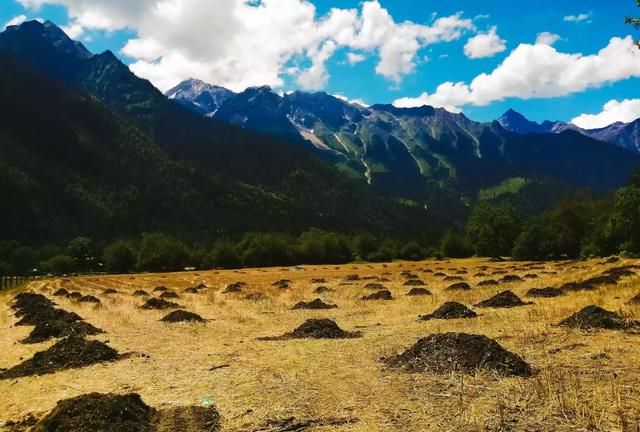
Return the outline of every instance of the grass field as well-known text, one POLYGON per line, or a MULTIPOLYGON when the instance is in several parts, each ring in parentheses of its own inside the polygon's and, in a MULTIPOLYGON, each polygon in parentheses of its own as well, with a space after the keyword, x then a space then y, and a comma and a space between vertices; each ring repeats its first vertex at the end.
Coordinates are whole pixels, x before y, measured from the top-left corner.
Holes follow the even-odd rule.
MULTIPOLYGON (((629 260, 604 265, 602 260, 540 263, 526 267, 524 263, 490 263, 486 258, 437 262, 308 266, 301 269, 261 269, 116 276, 94 276, 38 280, 23 288, 49 296, 60 287, 100 297, 101 306, 81 304, 65 298, 54 298, 59 307, 78 313, 87 321, 107 333, 93 337, 124 353, 135 353, 119 361, 39 376, 0 380, 0 423, 34 413, 37 417, 49 412, 59 400, 92 392, 139 393, 147 404, 156 407, 199 405, 211 398, 223 418, 223 431, 280 431, 289 430, 330 431, 640 431, 640 331, 578 330, 554 326, 561 320, 591 304, 640 320, 640 308, 626 303, 640 292, 640 277, 625 277, 619 283, 548 299, 524 297, 527 290, 583 280, 616 266, 639 263, 629 260), (522 357, 536 370, 531 378, 501 378, 487 373, 459 374, 408 373, 384 368, 379 358, 401 352, 426 335, 441 332, 461 332, 485 335, 522 357), (418 315, 429 313, 446 301, 457 301, 470 306, 506 289, 536 304, 508 309, 473 309, 481 315, 476 319, 417 321, 418 315), (145 300, 130 294, 140 289, 150 292, 160 284, 178 292, 180 307, 211 320, 203 324, 168 324, 158 321, 170 311, 146 311, 138 308, 145 300), (364 332, 359 339, 263 341, 256 338, 279 335, 292 330, 309 318, 332 318, 343 330, 364 332), (366 277, 388 278, 384 283, 394 295, 393 301, 362 301, 360 297, 371 292, 366 277), (434 295, 422 297, 406 297, 405 269, 419 276, 434 295), (300 300, 310 301, 317 297, 340 306, 336 309, 292 311, 291 307, 300 300), (502 272, 520 276, 535 273, 539 278, 478 288, 479 280, 502 278, 502 272), (451 283, 437 272, 463 277, 473 288, 465 293, 444 291, 451 283), (276 421, 294 417, 309 428, 289 429, 276 421), (240 281, 248 283, 240 293, 222 294, 228 284, 240 281), (183 289, 202 283, 209 287, 198 294, 185 294, 183 289), (271 285, 280 278, 291 279, 290 288, 280 289, 271 285), (321 284, 336 290, 319 296, 312 292, 321 284), (268 298, 257 301, 243 299, 249 293, 264 293, 268 298), (344 286, 346 275, 358 274, 361 279, 344 286), (118 294, 102 295, 105 288, 116 288, 118 294), (325 278, 325 283, 312 283, 313 278, 325 278)), ((9 307, 16 290, 0 294, 0 368, 9 368, 52 345, 55 341, 31 345, 19 343, 33 327, 17 327, 9 307)))

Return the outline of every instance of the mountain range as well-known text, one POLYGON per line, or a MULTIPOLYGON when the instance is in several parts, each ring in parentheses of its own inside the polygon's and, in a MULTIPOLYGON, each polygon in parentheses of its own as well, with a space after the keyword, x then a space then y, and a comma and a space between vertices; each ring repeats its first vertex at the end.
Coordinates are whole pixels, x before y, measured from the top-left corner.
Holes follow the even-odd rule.
POLYGON ((556 134, 571 130, 599 141, 605 142, 633 152, 640 153, 640 119, 627 123, 617 122, 605 127, 596 129, 583 129, 571 123, 559 121, 545 121, 541 123, 537 123, 529 120, 521 114, 513 110, 509 110, 497 120, 506 130, 523 135, 530 134, 547 134, 552 133, 556 134))
MULTIPOLYGON (((458 191, 474 193, 481 189, 494 186, 514 176, 558 181, 575 186, 602 190, 622 184, 639 157, 611 146, 605 136, 614 144, 625 140, 622 134, 615 136, 607 132, 583 131, 572 125, 558 122, 533 123, 514 111, 509 111, 496 122, 481 123, 470 120, 466 116, 427 106, 415 108, 399 108, 389 105, 359 106, 324 93, 307 93, 299 91, 279 96, 268 87, 253 87, 239 93, 191 79, 166 92, 166 96, 195 112, 260 133, 278 137, 297 144, 332 162, 345 172, 393 194, 408 197, 423 197, 435 188, 452 188, 458 191)), ((632 150, 632 146, 618 145, 626 150, 632 150)))
POLYGON ((295 232, 312 227, 334 230, 363 230, 410 233, 440 232, 465 218, 470 206, 481 196, 510 199, 534 210, 550 205, 564 193, 581 187, 603 192, 624 184, 640 162, 640 155, 571 130, 529 134, 501 122, 479 123, 459 114, 427 106, 405 109, 389 105, 359 106, 323 93, 296 92, 280 96, 268 87, 256 87, 237 93, 195 80, 186 81, 164 95, 149 82, 134 75, 111 51, 94 55, 51 22, 28 21, 0 32, 0 98, 11 114, 0 117, 0 190, 3 195, 0 237, 32 241, 89 234, 105 238, 134 235, 146 230, 163 230, 194 239, 253 230, 278 230, 295 232))

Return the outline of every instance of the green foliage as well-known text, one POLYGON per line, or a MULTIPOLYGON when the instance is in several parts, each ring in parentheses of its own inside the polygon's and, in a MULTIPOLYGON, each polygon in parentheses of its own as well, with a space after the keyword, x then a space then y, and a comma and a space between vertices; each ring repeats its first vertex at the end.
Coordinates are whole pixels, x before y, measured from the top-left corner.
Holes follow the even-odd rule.
POLYGON ((217 241, 209 255, 205 259, 205 267, 212 267, 230 269, 238 268, 242 267, 242 262, 240 257, 236 251, 235 246, 231 241, 217 241))
POLYGON ((368 233, 359 233, 354 236, 351 240, 350 245, 355 255, 355 258, 359 260, 364 260, 371 255, 378 252, 378 247, 379 243, 375 236, 368 233))
POLYGON ((303 233, 299 238, 298 243, 298 249, 300 257, 304 263, 313 264, 340 264, 350 262, 353 257, 346 238, 337 234, 315 229, 313 229, 303 233))
POLYGON ((119 240, 106 247, 103 254, 104 264, 108 271, 118 273, 128 273, 136 269, 137 257, 136 251, 132 243, 124 240, 119 240))
POLYGON ((77 270, 76 260, 72 257, 67 255, 59 255, 52 257, 48 260, 40 263, 39 270, 43 273, 59 275, 72 273, 77 270))
POLYGON ((630 185, 619 190, 616 194, 613 212, 611 216, 614 229, 625 242, 625 247, 626 251, 636 253, 640 251, 640 186, 630 185))
POLYGON ((91 269, 95 261, 94 246, 93 242, 89 237, 79 236, 70 241, 67 247, 67 253, 77 262, 77 267, 81 270, 87 270, 91 269))
POLYGON ((476 206, 468 220, 466 227, 466 233, 468 240, 474 247, 476 255, 496 257, 502 255, 508 255, 511 251, 514 242, 520 231, 520 224, 514 208, 507 205, 497 206, 493 206, 485 202, 481 202, 476 206))
POLYGON ((417 243, 413 242, 409 242, 401 248, 399 252, 398 257, 405 260, 418 261, 424 259, 424 252, 421 247, 417 243))
POLYGON ((239 253, 244 266, 251 267, 283 266, 296 264, 295 253, 296 243, 294 238, 290 235, 279 233, 272 232, 268 233, 251 233, 244 236, 243 240, 239 243, 238 248, 239 253))
POLYGON ((189 254, 185 245, 183 242, 171 236, 160 233, 147 233, 143 235, 138 254, 138 269, 144 271, 160 272, 165 271, 178 271, 183 269, 188 264, 189 254))
POLYGON ((473 255, 473 251, 471 247, 464 236, 453 230, 449 230, 442 239, 441 246, 441 250, 444 257, 457 258, 466 258, 473 255))
POLYGON ((38 263, 38 258, 36 252, 32 247, 19 247, 14 250, 11 255, 9 265, 11 271, 16 275, 26 275, 31 273, 38 263))

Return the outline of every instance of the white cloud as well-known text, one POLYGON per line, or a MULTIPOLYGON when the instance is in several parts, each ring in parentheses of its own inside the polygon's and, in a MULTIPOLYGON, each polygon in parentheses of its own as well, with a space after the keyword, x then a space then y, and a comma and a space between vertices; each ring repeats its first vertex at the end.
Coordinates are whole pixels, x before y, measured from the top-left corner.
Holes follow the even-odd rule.
POLYGON ((467 57, 474 59, 492 57, 496 54, 506 50, 506 40, 502 39, 497 33, 497 27, 495 26, 490 28, 488 32, 479 34, 469 39, 464 48, 464 52, 467 57))
POLYGON ((550 46, 554 45, 557 41, 561 39, 562 38, 558 35, 553 33, 547 32, 542 32, 537 35, 536 44, 548 45, 550 46))
POLYGON ((69 37, 73 39, 77 39, 83 36, 84 34, 84 29, 81 25, 77 24, 70 24, 70 25, 62 27, 62 29, 69 37))
POLYGON ((349 103, 359 105, 364 107, 368 107, 370 105, 364 101, 364 100, 356 98, 357 99, 351 99, 346 96, 342 94, 339 93, 331 95, 338 99, 345 101, 349 103))
POLYGON ((424 104, 442 107, 459 107, 470 104, 482 106, 509 98, 529 99, 559 97, 579 92, 606 84, 634 77, 640 77, 640 53, 632 37, 612 38, 607 46, 596 54, 590 55, 561 53, 551 46, 542 44, 520 44, 493 72, 480 74, 471 83, 457 82, 447 82, 440 85, 433 94, 424 93, 416 98, 403 98, 393 102, 398 106, 419 106, 424 104))
POLYGON ((16 0, 24 6, 36 9, 44 4, 58 4, 66 7, 74 30, 108 30, 130 29, 138 35, 129 41, 121 51, 134 59, 131 69, 138 75, 149 79, 162 90, 192 76, 236 90, 255 85, 270 85, 275 88, 282 87, 287 72, 293 72, 298 83, 316 88, 328 79, 325 63, 342 47, 360 55, 365 54, 379 57, 375 72, 396 83, 414 71, 419 57, 418 51, 429 45, 457 40, 466 32, 474 30, 473 21, 458 14, 440 18, 427 25, 406 21, 398 23, 377 0, 364 1, 358 9, 333 9, 324 16, 318 16, 315 6, 308 0, 29 0, 16 0), (306 69, 301 66, 310 60, 312 65, 306 69))
POLYGON ((351 52, 347 54, 347 59, 349 63, 349 64, 354 65, 358 63, 362 62, 366 60, 366 56, 365 55, 351 52))
POLYGON ((14 26, 19 25, 26 21, 27 18, 26 15, 19 15, 14 17, 4 24, 3 29, 3 30, 10 26, 14 26))
POLYGON ((572 123, 584 129, 593 129, 602 128, 614 123, 619 122, 628 123, 637 120, 640 116, 640 99, 626 99, 621 101, 615 100, 611 100, 604 105, 602 112, 595 114, 583 114, 573 119, 572 123))
POLYGON ((589 12, 587 13, 582 13, 574 15, 569 15, 564 17, 563 20, 566 22, 582 22, 591 23, 591 19, 593 12, 589 12))

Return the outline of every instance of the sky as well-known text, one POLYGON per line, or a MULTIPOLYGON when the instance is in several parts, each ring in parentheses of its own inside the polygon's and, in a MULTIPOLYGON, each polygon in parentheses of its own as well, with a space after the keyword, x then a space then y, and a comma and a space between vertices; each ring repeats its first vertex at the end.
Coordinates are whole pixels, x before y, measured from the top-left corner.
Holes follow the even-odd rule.
POLYGON ((92 52, 113 51, 139 76, 146 78, 163 91, 190 77, 239 91, 249 86, 268 85, 280 93, 296 90, 323 91, 363 104, 388 103, 406 107, 427 104, 462 113, 477 121, 491 121, 511 107, 535 121, 552 120, 572 121, 585 128, 602 127, 617 121, 628 122, 640 117, 640 51, 634 44, 640 33, 623 22, 626 16, 640 16, 636 0, 538 0, 526 2, 499 0, 87 0, 0 0, 0 27, 32 19, 47 19, 59 25, 73 38, 82 41, 92 52))

